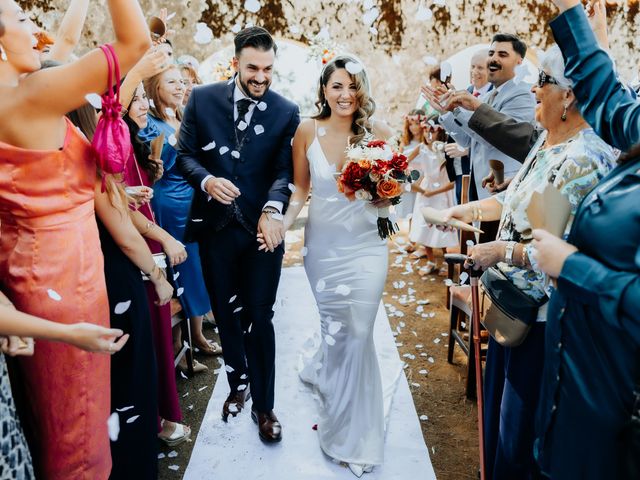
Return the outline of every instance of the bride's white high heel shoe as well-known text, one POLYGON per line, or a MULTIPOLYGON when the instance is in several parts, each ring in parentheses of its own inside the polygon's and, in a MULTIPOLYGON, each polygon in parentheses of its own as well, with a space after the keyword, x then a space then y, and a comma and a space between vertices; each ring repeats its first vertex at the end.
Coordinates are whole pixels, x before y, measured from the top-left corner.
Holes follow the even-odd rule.
POLYGON ((372 472, 374 466, 370 465, 366 465, 349 463, 348 465, 350 470, 356 477, 361 478, 364 473, 368 473, 372 472))

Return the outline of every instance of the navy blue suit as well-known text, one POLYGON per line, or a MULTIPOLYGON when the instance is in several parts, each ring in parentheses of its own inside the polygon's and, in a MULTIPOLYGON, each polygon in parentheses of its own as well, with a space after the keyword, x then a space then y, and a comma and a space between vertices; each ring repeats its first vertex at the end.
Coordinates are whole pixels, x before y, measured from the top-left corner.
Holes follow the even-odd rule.
POLYGON ((299 123, 299 109, 295 104, 269 89, 261 100, 261 108, 254 109, 249 126, 242 132, 237 131, 234 121, 233 95, 235 83, 231 81, 197 87, 193 90, 186 107, 179 135, 177 163, 181 172, 196 191, 191 208, 191 216, 185 235, 187 241, 198 241, 205 281, 219 329, 231 392, 235 391, 249 379, 254 408, 261 412, 269 412, 274 405, 275 337, 272 321, 274 304, 285 246, 280 245, 274 253, 258 251, 256 235, 258 221, 266 201, 280 201, 286 206, 291 193, 289 186, 292 180, 291 141, 299 123), (202 191, 201 184, 207 175, 229 179, 242 193, 230 206, 221 204, 202 191))

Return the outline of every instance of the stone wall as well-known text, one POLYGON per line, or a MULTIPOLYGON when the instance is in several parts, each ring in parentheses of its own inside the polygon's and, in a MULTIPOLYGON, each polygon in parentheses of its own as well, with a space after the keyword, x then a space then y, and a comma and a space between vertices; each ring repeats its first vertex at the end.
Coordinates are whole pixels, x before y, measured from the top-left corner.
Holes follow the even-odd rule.
MULTIPOLYGON (((530 46, 545 48, 552 40, 547 25, 556 10, 549 0, 512 1, 506 0, 248 0, 248 4, 259 2, 261 6, 257 13, 248 12, 244 0, 140 0, 145 11, 151 14, 163 7, 176 14, 170 25, 178 32, 173 39, 177 53, 191 53, 201 60, 231 42, 234 26, 243 26, 250 22, 264 26, 278 36, 309 43, 322 27, 328 26, 331 38, 363 59, 370 72, 376 96, 382 100, 384 115, 393 117, 411 107, 416 97, 417 88, 429 67, 422 61, 426 55, 441 59, 469 45, 487 40, 496 31, 514 32, 522 36, 530 46), (213 30, 215 41, 205 45, 196 44, 193 38, 196 22, 205 22, 213 30), (371 9, 377 9, 377 15, 371 9)), ((640 32, 639 0, 622 0, 608 6, 612 50, 621 74, 630 79, 635 77, 640 60, 640 51, 633 42, 640 32)), ((111 29, 104 0, 92 1, 82 48, 86 49, 110 38, 111 29)), ((47 29, 53 32, 69 0, 21 0, 21 4, 47 29)))

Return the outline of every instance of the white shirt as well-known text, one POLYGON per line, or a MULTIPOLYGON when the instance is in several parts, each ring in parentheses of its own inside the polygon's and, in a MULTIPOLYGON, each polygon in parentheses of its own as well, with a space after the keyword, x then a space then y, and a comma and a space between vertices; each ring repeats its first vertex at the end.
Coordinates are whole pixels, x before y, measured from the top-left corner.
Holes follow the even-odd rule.
MULTIPOLYGON (((238 84, 238 78, 236 77, 233 97, 234 105, 234 126, 238 119, 238 101, 242 99, 249 99, 251 102, 248 110, 244 118, 245 123, 249 126, 254 111, 258 103, 259 102, 246 96, 238 84)), ((270 207, 274 208, 281 214, 284 206, 283 202, 277 201, 267 201, 263 208, 270 207)), ((208 180, 215 177, 212 175, 207 175, 202 181, 200 185, 203 192, 208 193, 205 188, 205 186, 208 180)), ((207 200, 211 201, 211 196, 209 195, 207 200)))

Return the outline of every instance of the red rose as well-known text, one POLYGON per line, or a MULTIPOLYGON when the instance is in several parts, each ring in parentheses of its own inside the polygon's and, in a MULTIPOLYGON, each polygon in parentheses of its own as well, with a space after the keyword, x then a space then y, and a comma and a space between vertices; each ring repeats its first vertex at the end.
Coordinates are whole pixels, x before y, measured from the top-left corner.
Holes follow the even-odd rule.
POLYGON ((362 181, 368 173, 368 169, 364 169, 356 162, 350 162, 345 167, 337 181, 339 191, 343 193, 352 201, 355 197, 355 191, 356 191, 362 188, 362 181))
POLYGON ((376 160, 373 165, 371 171, 373 173, 381 176, 386 174, 391 168, 391 163, 388 161, 380 160, 376 160))
POLYGON ((403 172, 408 168, 408 164, 407 157, 403 155, 398 153, 394 153, 393 157, 390 162, 391 169, 398 170, 403 172))
POLYGON ((368 142, 367 145, 368 148, 383 148, 386 144, 386 142, 382 140, 375 140, 368 142))

